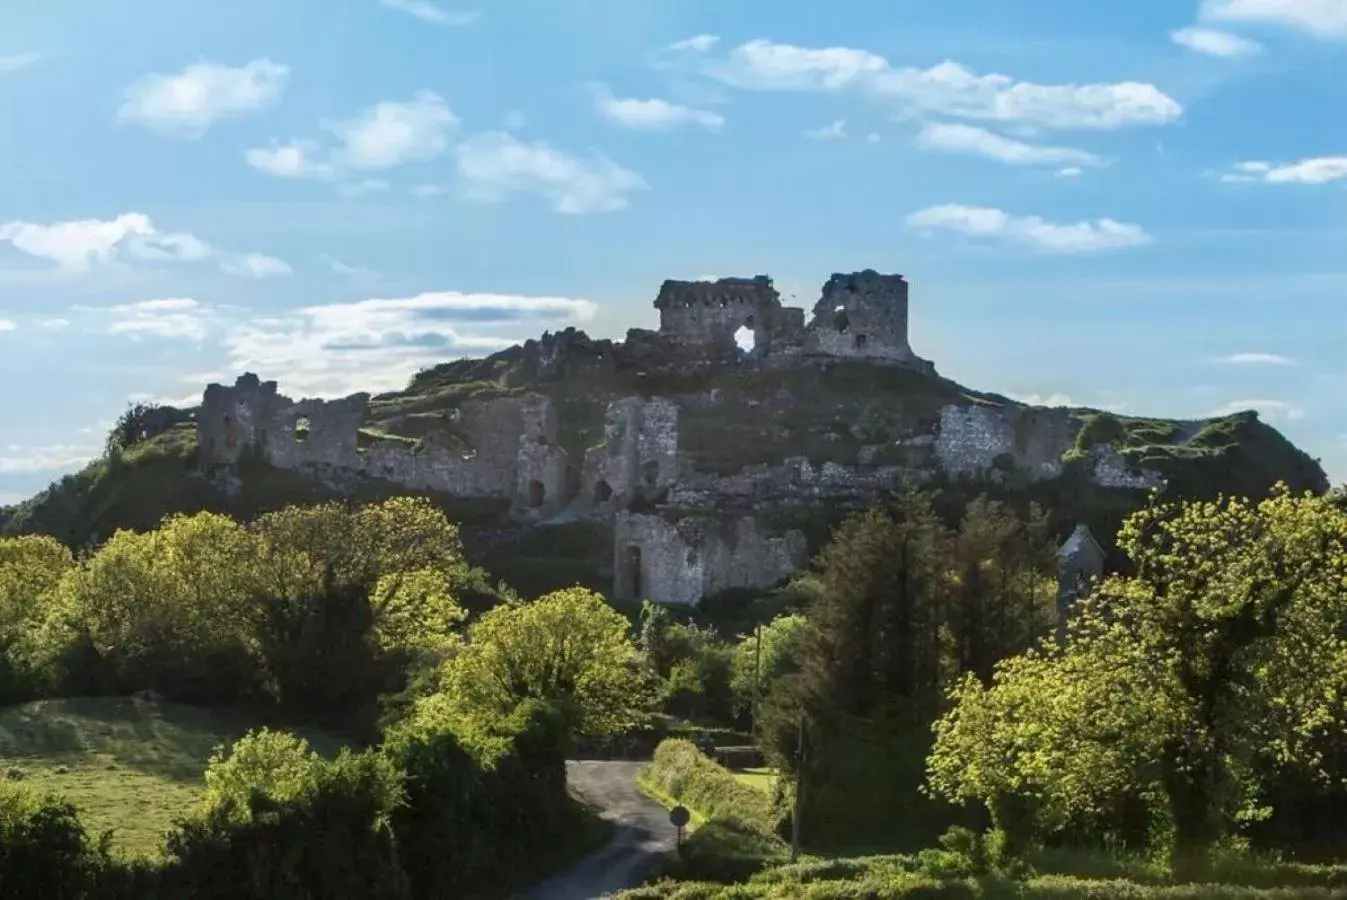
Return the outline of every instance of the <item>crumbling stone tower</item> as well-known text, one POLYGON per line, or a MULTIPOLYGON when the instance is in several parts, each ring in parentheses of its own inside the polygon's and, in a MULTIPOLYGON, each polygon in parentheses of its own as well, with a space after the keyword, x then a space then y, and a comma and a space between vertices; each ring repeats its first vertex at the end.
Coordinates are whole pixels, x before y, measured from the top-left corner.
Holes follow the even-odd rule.
POLYGON ((654 304, 660 315, 659 333, 685 345, 710 347, 719 350, 733 350, 736 346, 735 334, 743 327, 753 332, 755 352, 766 353, 775 336, 799 332, 803 326, 803 310, 782 307, 779 294, 768 276, 759 275, 751 278, 723 278, 713 282, 664 281, 654 304))
POLYGON ((809 351, 830 356, 909 361, 915 358, 908 341, 908 284, 902 275, 883 275, 871 269, 854 273, 832 275, 822 288, 821 296, 814 308, 810 328, 809 351))

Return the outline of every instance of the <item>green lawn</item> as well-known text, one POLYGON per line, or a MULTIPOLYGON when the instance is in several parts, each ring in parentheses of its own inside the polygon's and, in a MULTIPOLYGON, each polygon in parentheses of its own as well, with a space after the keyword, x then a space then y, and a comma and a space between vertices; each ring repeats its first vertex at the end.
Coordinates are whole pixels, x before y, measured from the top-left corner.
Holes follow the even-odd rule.
MULTIPOLYGON (((201 792, 204 767, 216 744, 231 742, 256 724, 243 716, 215 712, 172 703, 124 698, 76 698, 42 701, 0 709, 0 774, 68 797, 79 809, 82 822, 93 837, 112 829, 114 849, 125 855, 155 856, 173 819, 187 813, 201 792)), ((293 729, 308 739, 315 750, 330 754, 341 748, 338 739, 309 729, 293 729)))
POLYGON ((732 770, 734 777, 740 782, 765 792, 770 795, 774 793, 777 776, 775 769, 767 767, 760 768, 749 768, 732 770))

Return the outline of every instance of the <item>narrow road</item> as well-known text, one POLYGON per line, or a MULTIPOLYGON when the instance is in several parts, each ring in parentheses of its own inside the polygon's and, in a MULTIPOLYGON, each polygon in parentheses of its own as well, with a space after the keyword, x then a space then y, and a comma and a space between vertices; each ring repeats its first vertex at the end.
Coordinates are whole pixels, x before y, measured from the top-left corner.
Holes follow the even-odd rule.
POLYGON ((634 783, 645 762, 611 761, 567 761, 567 779, 571 791, 600 809, 602 817, 614 823, 613 834, 606 845, 521 896, 525 900, 590 900, 639 884, 661 855, 675 847, 677 831, 669 822, 668 811, 642 793, 634 783))

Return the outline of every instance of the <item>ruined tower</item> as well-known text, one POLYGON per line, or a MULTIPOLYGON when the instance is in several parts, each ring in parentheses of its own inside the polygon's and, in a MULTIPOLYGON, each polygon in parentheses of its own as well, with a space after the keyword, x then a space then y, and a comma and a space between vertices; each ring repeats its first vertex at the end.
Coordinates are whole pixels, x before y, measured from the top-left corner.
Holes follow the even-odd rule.
POLYGON ((810 352, 842 357, 910 361, 915 358, 908 342, 908 284, 902 275, 884 275, 871 269, 859 272, 832 275, 822 288, 820 299, 814 307, 808 344, 810 352))
POLYGON ((799 330, 803 323, 803 310, 782 308, 779 294, 768 276, 760 275, 750 278, 723 278, 716 281, 685 281, 665 280, 654 303, 660 317, 659 333, 681 344, 727 350, 736 347, 736 333, 744 327, 753 333, 755 351, 766 353, 775 336, 799 330))

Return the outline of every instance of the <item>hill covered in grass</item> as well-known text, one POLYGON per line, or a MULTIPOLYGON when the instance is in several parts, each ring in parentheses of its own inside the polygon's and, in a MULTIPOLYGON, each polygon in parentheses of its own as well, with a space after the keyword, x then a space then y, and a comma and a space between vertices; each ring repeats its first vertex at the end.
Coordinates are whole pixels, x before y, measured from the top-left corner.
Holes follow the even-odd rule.
MULTIPOLYGON (((468 403, 540 393, 550 400, 558 421, 557 442, 574 462, 604 441, 608 404, 626 397, 665 398, 679 406, 677 441, 680 471, 705 485, 804 457, 815 467, 901 467, 941 491, 951 511, 979 492, 1045 507, 1063 536, 1084 521, 1107 546, 1122 517, 1145 501, 1146 490, 1099 486, 1092 473, 1095 449, 1107 444, 1128 469, 1164 476, 1168 497, 1259 496, 1280 480, 1297 490, 1327 491, 1327 479, 1320 465, 1252 411, 1200 422, 1120 416, 1091 409, 1038 408, 967 387, 929 372, 853 361, 794 366, 739 364, 693 365, 644 356, 570 330, 480 359, 459 360, 421 371, 404 390, 373 396, 356 439, 361 448, 393 440, 415 449, 433 444, 472 453, 458 412, 468 403), (934 450, 950 409, 980 411, 1013 424, 1015 452, 972 478, 941 472, 934 450), (1027 474, 1026 462, 1061 470, 1051 479, 1027 474)), ((99 543, 118 528, 149 529, 168 513, 213 510, 244 519, 294 503, 344 497, 362 501, 409 493, 430 496, 460 524, 472 560, 533 595, 577 582, 601 590, 611 586, 612 522, 603 517, 571 516, 542 527, 522 527, 511 518, 508 498, 470 498, 416 491, 368 474, 318 478, 300 468, 275 469, 255 454, 245 457, 227 481, 203 473, 195 426, 189 419, 155 433, 126 450, 95 461, 18 506, 0 511, 0 533, 49 533, 76 547, 99 543)), ((829 496, 803 497, 801 503, 743 509, 775 528, 801 528, 814 551, 846 509, 883 499, 877 494, 839 500, 829 496)), ((702 512, 669 504, 663 511, 671 517, 702 512)))

